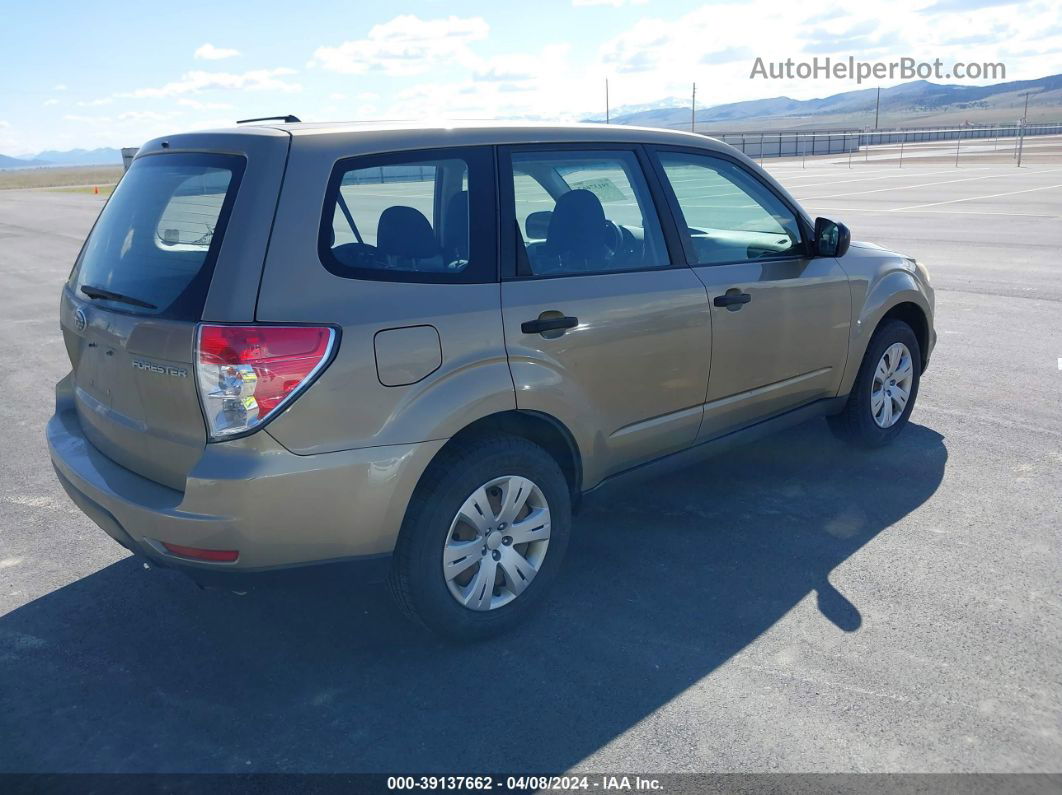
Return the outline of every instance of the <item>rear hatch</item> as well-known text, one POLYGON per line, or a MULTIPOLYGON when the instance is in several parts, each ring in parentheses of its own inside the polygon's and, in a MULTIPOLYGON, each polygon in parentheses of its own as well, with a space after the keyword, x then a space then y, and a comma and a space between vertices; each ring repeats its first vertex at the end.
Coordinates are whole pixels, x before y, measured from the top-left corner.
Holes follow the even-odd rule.
POLYGON ((208 438, 193 366, 198 321, 252 322, 258 284, 290 137, 276 130, 246 132, 180 136, 146 145, 116 188, 88 238, 62 295, 61 324, 73 371, 77 411, 85 435, 102 453, 135 473, 182 491, 187 475, 201 455, 208 438))

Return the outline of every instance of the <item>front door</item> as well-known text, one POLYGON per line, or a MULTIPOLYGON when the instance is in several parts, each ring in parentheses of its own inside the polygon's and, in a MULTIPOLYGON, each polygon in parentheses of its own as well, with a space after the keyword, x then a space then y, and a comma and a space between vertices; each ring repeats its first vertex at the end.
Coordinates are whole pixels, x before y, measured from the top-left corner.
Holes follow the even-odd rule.
POLYGON ((837 393, 846 358, 851 320, 851 297, 847 276, 835 258, 810 257, 799 217, 767 183, 742 164, 724 157, 660 149, 656 155, 681 216, 680 224, 693 270, 707 288, 712 314, 712 360, 704 418, 698 439, 704 440, 837 393))
POLYGON ((502 309, 506 343, 519 409, 548 413, 563 422, 575 436, 584 458, 583 486, 588 487, 612 473, 693 444, 701 420, 710 351, 709 312, 705 287, 687 266, 673 264, 637 149, 619 148, 510 147, 501 150, 499 160, 504 246, 512 245, 514 263, 502 282, 502 309))

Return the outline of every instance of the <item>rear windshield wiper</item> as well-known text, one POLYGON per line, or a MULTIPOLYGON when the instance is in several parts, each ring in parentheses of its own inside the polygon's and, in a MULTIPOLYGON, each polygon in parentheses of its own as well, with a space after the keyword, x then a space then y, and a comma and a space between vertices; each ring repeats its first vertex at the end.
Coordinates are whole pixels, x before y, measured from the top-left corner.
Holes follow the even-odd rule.
POLYGON ((102 288, 92 286, 88 285, 80 286, 80 291, 91 299, 105 299, 128 304, 149 309, 157 309, 158 307, 152 304, 133 297, 128 296, 102 288))

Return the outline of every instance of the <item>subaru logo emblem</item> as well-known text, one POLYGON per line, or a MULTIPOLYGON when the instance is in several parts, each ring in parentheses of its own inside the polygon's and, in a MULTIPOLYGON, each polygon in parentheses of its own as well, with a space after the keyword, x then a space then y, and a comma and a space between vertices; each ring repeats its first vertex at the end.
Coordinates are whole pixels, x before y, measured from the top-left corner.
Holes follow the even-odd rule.
POLYGON ((87 318, 82 308, 78 308, 74 315, 74 324, 77 331, 84 331, 87 326, 87 318))

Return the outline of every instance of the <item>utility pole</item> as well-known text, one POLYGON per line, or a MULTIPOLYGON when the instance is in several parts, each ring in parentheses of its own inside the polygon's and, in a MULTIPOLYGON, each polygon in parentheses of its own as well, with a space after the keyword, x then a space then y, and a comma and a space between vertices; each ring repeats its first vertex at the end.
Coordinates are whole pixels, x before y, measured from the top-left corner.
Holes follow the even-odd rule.
POLYGON ((1020 134, 1018 147, 1017 160, 1017 167, 1021 168, 1021 164, 1023 149, 1023 143, 1027 119, 1027 115, 1029 96, 1029 92, 1026 92, 1025 97, 1025 105, 1021 122, 1020 134))
POLYGON ((879 119, 880 97, 880 85, 877 89, 877 94, 875 110, 875 115, 874 130, 877 131, 879 124, 879 119))
POLYGON ((605 100, 606 120, 606 124, 610 123, 609 95, 609 90, 608 79, 606 76, 605 81, 605 100))
POLYGON ((692 85, 691 117, 691 132, 695 132, 695 122, 696 100, 696 85, 695 81, 692 85))

